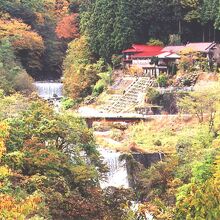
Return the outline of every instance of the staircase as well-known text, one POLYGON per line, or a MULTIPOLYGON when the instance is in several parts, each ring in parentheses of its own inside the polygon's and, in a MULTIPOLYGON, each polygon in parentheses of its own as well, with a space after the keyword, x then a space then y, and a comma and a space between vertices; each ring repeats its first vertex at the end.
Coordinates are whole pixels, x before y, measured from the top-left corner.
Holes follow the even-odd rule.
POLYGON ((147 90, 148 88, 153 86, 155 82, 155 81, 150 79, 147 77, 140 77, 135 80, 128 87, 125 91, 123 95, 114 95, 108 100, 108 104, 102 108, 102 111, 108 113, 125 113, 129 112, 137 105, 141 104, 141 103, 144 99, 144 94, 147 90))

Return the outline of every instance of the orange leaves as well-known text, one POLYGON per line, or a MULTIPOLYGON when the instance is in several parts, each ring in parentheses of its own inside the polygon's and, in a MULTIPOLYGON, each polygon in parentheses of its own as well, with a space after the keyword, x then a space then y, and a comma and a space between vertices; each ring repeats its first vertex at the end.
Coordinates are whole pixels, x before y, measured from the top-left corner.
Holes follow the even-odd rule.
POLYGON ((57 23, 56 32, 58 38, 71 39, 79 37, 78 22, 78 14, 76 13, 74 14, 73 14, 63 17, 63 19, 57 23))
POLYGON ((43 41, 41 37, 36 33, 31 31, 32 32, 21 31, 20 33, 20 37, 13 42, 13 46, 17 49, 24 49, 37 50, 42 51, 44 48, 43 41))
POLYGON ((19 201, 18 201, 13 197, 9 195, 1 194, 0 195, 0 219, 25 219, 30 215, 34 215, 36 212, 39 206, 39 202, 40 204, 42 202, 42 198, 38 195, 31 195, 26 198, 19 201))
POLYGON ((20 20, 16 19, 0 19, 0 39, 7 37, 7 38, 11 38, 13 46, 18 50, 25 49, 34 50, 38 50, 41 52, 43 51, 44 47, 43 41, 42 37, 35 32, 31 30, 31 27, 24 23, 20 20))

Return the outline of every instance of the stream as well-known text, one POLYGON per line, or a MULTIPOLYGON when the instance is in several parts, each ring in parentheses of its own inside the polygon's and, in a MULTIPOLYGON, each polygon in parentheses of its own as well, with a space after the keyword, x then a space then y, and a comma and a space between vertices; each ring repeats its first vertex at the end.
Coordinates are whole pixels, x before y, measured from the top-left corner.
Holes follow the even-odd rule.
MULTIPOLYGON (((129 188, 128 177, 128 175, 125 161, 120 161, 119 157, 121 156, 121 153, 115 151, 102 148, 100 148, 99 151, 103 159, 103 162, 106 163, 106 164, 109 169, 109 173, 107 173, 106 179, 99 182, 102 189, 109 187, 110 186, 118 187, 129 188)), ((40 97, 47 100, 50 99, 58 99, 62 97, 63 95, 63 85, 62 83, 47 81, 44 81, 40 82, 35 82, 34 84, 36 87, 37 92, 40 97)), ((58 103, 55 103, 55 111, 56 109, 56 104, 58 103)))
MULTIPOLYGON (((104 163, 106 163, 107 167, 108 167, 109 171, 106 175, 106 179, 100 180, 100 185, 102 189, 106 189, 108 187, 126 188, 125 189, 129 188, 128 172, 127 170, 126 161, 124 160, 120 160, 121 153, 114 150, 107 149, 103 148, 98 148, 99 151, 104 163)), ((47 81, 43 82, 35 82, 34 84, 36 87, 37 92, 40 97, 47 100, 53 100, 54 106, 56 111, 57 106, 56 105, 60 103, 59 99, 63 97, 63 85, 64 84, 56 82, 47 81)), ((133 202, 133 208, 131 205, 131 210, 136 211, 137 211, 138 208, 140 204, 136 202, 133 202)), ((145 219, 148 220, 152 220, 153 216, 146 212, 146 216, 145 219)), ((161 160, 161 154, 159 159, 161 160)))

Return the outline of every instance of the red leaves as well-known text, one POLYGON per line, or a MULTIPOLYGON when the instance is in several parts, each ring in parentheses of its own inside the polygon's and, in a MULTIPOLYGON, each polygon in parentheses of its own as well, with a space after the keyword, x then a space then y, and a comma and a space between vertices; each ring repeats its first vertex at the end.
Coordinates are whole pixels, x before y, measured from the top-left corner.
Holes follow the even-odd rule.
POLYGON ((76 13, 74 14, 68 15, 62 18, 62 20, 57 23, 57 25, 56 30, 55 30, 58 37, 58 38, 71 39, 79 37, 78 22, 78 14, 76 13))

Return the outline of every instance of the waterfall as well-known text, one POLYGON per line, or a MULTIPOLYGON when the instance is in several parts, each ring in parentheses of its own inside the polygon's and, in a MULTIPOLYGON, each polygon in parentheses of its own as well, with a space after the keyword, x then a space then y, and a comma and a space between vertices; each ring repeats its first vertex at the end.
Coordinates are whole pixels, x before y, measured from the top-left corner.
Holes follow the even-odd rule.
POLYGON ((158 152, 160 161, 163 161, 163 155, 160 151, 159 154, 158 152))
POLYGON ((62 97, 62 93, 63 85, 62 83, 52 82, 35 82, 34 85, 35 85, 39 96, 45 99, 48 99, 56 97, 58 98, 62 97))
POLYGON ((126 188, 129 188, 128 175, 126 165, 126 161, 120 161, 120 159, 121 153, 119 152, 114 151, 105 149, 99 149, 99 151, 101 155, 103 158, 103 162, 106 163, 109 169, 109 171, 105 180, 100 181, 100 184, 101 188, 106 188, 110 186, 126 188))

